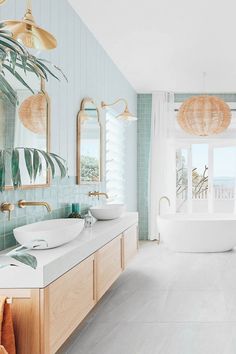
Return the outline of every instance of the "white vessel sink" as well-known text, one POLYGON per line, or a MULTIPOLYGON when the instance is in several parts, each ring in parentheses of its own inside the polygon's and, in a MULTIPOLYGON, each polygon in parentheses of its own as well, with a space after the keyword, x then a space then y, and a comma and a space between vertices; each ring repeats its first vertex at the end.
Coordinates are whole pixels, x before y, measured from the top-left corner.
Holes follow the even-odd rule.
POLYGON ((84 225, 84 219, 54 219, 26 225, 21 227, 15 228, 13 231, 16 239, 18 243, 32 249, 45 249, 57 247, 69 242, 76 238, 80 233, 83 229, 84 225))
POLYGON ((118 218, 124 213, 125 209, 125 205, 123 204, 107 204, 105 205, 95 206, 90 208, 90 211, 93 217, 94 217, 98 220, 110 220, 118 218))

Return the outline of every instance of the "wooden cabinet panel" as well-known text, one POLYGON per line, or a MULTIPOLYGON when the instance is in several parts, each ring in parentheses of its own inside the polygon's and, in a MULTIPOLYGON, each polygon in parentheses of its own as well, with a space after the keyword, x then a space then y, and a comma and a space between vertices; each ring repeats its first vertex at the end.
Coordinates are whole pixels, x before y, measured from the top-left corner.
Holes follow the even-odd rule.
POLYGON ((17 354, 29 354, 27 353, 41 354, 40 349, 40 328, 39 305, 39 289, 0 289, 0 295, 5 296, 9 298, 13 298, 12 304, 12 308, 14 328, 16 342, 17 354))
POLYGON ((138 227, 136 224, 128 229, 123 233, 123 267, 125 268, 131 259, 137 254, 138 246, 138 227))
POLYGON ((93 307, 95 305, 94 272, 94 256, 91 256, 55 281, 46 288, 42 290, 43 294, 40 302, 44 302, 44 318, 42 330, 44 334, 42 338, 42 346, 44 346, 43 354, 54 354, 81 322, 93 307))
POLYGON ((96 252, 96 277, 97 297, 98 301, 110 287, 117 278, 118 278, 122 271, 122 236, 118 236, 102 248, 96 252))

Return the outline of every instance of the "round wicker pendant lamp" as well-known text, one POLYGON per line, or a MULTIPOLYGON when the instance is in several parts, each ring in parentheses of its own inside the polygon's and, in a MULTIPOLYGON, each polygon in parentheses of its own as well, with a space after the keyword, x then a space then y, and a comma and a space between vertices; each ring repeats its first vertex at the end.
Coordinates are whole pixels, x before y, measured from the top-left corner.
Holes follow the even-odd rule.
POLYGON ((209 96, 205 95, 203 96, 194 96, 186 100, 181 106, 178 113, 177 120, 181 128, 186 132, 193 135, 203 136, 207 136, 221 133, 229 127, 231 120, 231 112, 229 106, 221 99, 215 96, 209 96))
POLYGON ((42 135, 46 135, 47 129, 47 101, 45 96, 43 93, 39 93, 31 96, 24 100, 20 106, 19 111, 19 116, 21 121, 25 127, 26 128, 36 134, 42 135))

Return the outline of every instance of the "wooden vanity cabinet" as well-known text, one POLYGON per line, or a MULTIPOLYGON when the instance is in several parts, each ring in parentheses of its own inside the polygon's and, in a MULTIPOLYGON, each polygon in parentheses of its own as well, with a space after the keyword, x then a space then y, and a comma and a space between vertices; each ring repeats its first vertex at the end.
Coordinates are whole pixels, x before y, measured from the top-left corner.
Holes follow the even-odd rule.
POLYGON ((123 236, 123 268, 125 269, 128 264, 137 253, 138 249, 138 227, 139 226, 135 225, 124 231, 123 236))
POLYGON ((123 267, 122 262, 123 257, 122 252, 122 235, 120 235, 96 252, 95 256, 96 258, 96 275, 95 273, 96 281, 96 300, 98 301, 105 293, 119 276, 122 272, 123 267))
POLYGON ((41 331, 42 335, 41 340, 42 353, 44 354, 55 353, 72 333, 95 305, 94 267, 94 255, 92 255, 44 289, 41 289, 41 315, 43 320, 41 323, 41 331))
POLYGON ((131 259, 137 252, 137 225, 134 225, 112 240, 89 257, 67 272, 43 289, 0 289, 0 294, 13 299, 12 309, 15 332, 16 336, 17 354, 55 354, 76 328, 119 276, 125 268, 131 259))

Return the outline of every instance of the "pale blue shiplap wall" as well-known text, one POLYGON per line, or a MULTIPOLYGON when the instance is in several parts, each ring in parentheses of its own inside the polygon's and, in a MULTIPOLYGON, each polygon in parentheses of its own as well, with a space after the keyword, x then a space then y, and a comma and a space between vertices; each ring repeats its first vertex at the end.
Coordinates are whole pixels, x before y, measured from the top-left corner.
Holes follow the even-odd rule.
MULTIPOLYGON (((76 117, 82 98, 89 96, 99 103, 103 100, 110 102, 120 97, 125 97, 129 102, 131 110, 136 113, 137 97, 136 93, 117 68, 81 20, 77 14, 66 0, 33 0, 33 13, 38 24, 53 33, 58 40, 58 48, 50 52, 43 52, 41 55, 61 67, 68 77, 69 84, 64 81, 60 83, 51 79, 47 87, 52 100, 52 129, 51 150, 65 158, 68 162, 70 180, 58 182, 49 190, 10 192, 6 192, 0 195, 0 201, 16 201, 20 198, 33 199, 43 198, 51 202, 55 210, 53 217, 66 215, 68 211, 67 207, 75 198, 87 202, 86 194, 91 187, 79 187, 75 185, 76 137, 76 117)), ((129 210, 136 210, 137 147, 136 134, 136 123, 127 126, 126 183, 126 200, 129 210)), ((12 228, 28 222, 32 222, 45 217, 45 212, 26 208, 24 211, 16 210, 10 223, 6 219, 4 215, 0 214, 0 249, 11 246, 14 241, 12 234, 12 228)), ((5 4, 0 7, 0 19, 22 18, 25 10, 25 0, 7 0, 5 4)))

